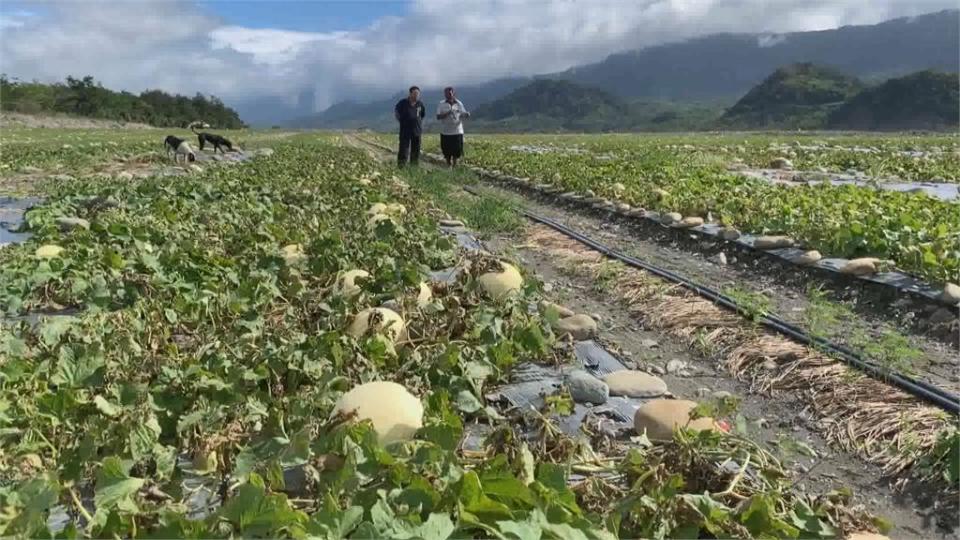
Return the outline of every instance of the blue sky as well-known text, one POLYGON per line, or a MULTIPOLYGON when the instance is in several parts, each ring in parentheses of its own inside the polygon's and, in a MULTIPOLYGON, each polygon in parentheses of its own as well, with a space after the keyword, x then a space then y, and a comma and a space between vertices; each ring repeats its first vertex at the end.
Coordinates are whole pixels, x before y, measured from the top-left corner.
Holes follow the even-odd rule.
POLYGON ((228 24, 253 28, 280 28, 290 30, 309 32, 348 31, 362 29, 382 17, 391 16, 401 16, 407 13, 410 6, 410 0, 216 0, 198 2, 202 7, 209 10, 228 24))

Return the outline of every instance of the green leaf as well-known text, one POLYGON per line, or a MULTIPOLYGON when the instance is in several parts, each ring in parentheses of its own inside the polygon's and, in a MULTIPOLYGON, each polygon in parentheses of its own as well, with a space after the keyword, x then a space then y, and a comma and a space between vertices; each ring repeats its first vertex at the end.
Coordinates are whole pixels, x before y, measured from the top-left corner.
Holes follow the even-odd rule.
POLYGON ((44 320, 39 330, 40 342, 50 349, 57 345, 60 341, 63 335, 78 322, 77 318, 69 316, 55 316, 44 320))
POLYGON ((512 519, 513 515, 509 507, 504 504, 494 501, 485 495, 481 486, 480 480, 476 472, 468 471, 462 477, 459 498, 461 509, 478 522, 491 521, 499 519, 512 519))
POLYGON ((102 463, 96 474, 96 481, 94 499, 99 514, 101 509, 108 510, 121 505, 129 500, 144 484, 143 479, 128 476, 129 465, 125 465, 118 457, 107 457, 102 463))
POLYGON ((78 388, 84 386, 87 381, 95 375, 98 370, 105 366, 105 360, 101 355, 88 353, 81 349, 79 357, 73 348, 64 345, 59 351, 56 367, 51 377, 51 383, 70 388, 78 388))
POLYGON ((353 506, 343 511, 324 509, 312 515, 306 527, 308 533, 323 540, 341 540, 345 538, 356 528, 363 518, 364 510, 361 506, 353 506))
POLYGON ((483 405, 470 390, 462 390, 457 394, 456 403, 458 409, 463 412, 469 414, 474 413, 483 408, 483 405))
POLYGON ((410 532, 410 539, 431 540, 446 540, 453 533, 455 526, 448 513, 432 513, 424 523, 414 528, 410 532))

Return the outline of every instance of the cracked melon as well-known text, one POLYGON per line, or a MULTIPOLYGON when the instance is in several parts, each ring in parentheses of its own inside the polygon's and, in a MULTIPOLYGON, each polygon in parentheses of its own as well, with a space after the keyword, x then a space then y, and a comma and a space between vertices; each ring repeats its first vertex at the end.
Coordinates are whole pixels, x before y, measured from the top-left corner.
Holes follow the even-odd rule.
POLYGON ((404 330, 404 321, 400 315, 388 308, 377 307, 363 310, 356 315, 347 330, 348 334, 358 340, 368 333, 374 333, 388 338, 393 344, 402 337, 404 330))
POLYGON ((492 297, 498 299, 506 296, 520 290, 523 284, 523 280, 521 275, 517 268, 507 263, 499 262, 501 268, 501 272, 488 272, 480 275, 479 282, 484 291, 492 297))

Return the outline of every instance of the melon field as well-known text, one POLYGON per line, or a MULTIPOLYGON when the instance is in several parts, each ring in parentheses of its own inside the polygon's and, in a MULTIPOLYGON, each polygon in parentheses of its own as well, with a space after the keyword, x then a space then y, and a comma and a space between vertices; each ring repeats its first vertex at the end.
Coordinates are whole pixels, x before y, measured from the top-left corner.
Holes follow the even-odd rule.
MULTIPOLYGON (((678 396, 693 402, 680 419, 609 432, 601 408, 585 407, 571 379, 539 397, 537 407, 514 407, 491 396, 530 367, 571 371, 581 333, 603 343, 603 324, 558 305, 554 289, 515 250, 532 241, 509 205, 451 194, 466 173, 396 170, 391 160, 343 133, 228 132, 250 158, 230 164, 206 157, 193 168, 173 169, 161 150, 162 130, 5 129, 0 137, 0 218, 20 234, 0 249, 0 536, 30 538, 221 538, 254 537, 393 539, 838 538, 895 530, 901 524, 838 478, 817 480, 816 489, 797 489, 808 475, 793 462, 828 459, 827 451, 789 440, 796 432, 785 426, 776 446, 756 438, 736 395, 659 389, 658 406, 678 396), (475 224, 491 224, 480 236, 504 239, 505 249, 466 249, 462 234, 475 224), (15 227, 2 205, 31 200, 15 227), (587 417, 573 434, 562 426, 575 410, 587 417)), ((957 137, 836 137, 798 141, 787 136, 557 136, 467 136, 466 163, 627 201, 636 206, 695 215, 761 234, 790 234, 828 255, 877 257, 933 283, 957 283, 960 270, 960 212, 955 198, 880 188, 884 181, 949 185, 960 180, 957 137), (775 161, 783 169, 847 174, 870 185, 791 185, 762 174, 775 161)), ((833 364, 796 346, 783 353, 748 356, 752 362, 816 362, 817 377, 849 382, 853 400, 883 394, 892 423, 846 439, 828 452, 882 464, 884 479, 916 479, 927 493, 956 494, 960 445, 954 417, 833 364)), ((736 331, 735 339, 771 342, 756 326, 729 313, 705 332, 671 336, 677 343, 710 345, 720 330, 736 331)), ((619 279, 611 268, 595 266, 592 292, 619 279)), ((676 291, 648 280, 642 302, 667 298, 676 291)), ((730 334, 706 356, 721 358, 739 345, 730 334)), ((425 137, 427 151, 436 151, 434 136, 425 137)))

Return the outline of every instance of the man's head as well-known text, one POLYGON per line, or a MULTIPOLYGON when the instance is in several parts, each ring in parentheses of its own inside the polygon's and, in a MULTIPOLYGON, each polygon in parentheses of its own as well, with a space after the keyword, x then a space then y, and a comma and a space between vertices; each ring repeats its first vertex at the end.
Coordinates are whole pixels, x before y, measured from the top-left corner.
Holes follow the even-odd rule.
POLYGON ((411 86, 409 89, 409 93, 408 98, 413 101, 415 101, 419 99, 420 95, 420 88, 417 86, 411 86))
POLYGON ((447 86, 449 87, 444 88, 444 95, 446 99, 446 100, 451 101, 455 98, 455 89, 451 86, 447 86))

